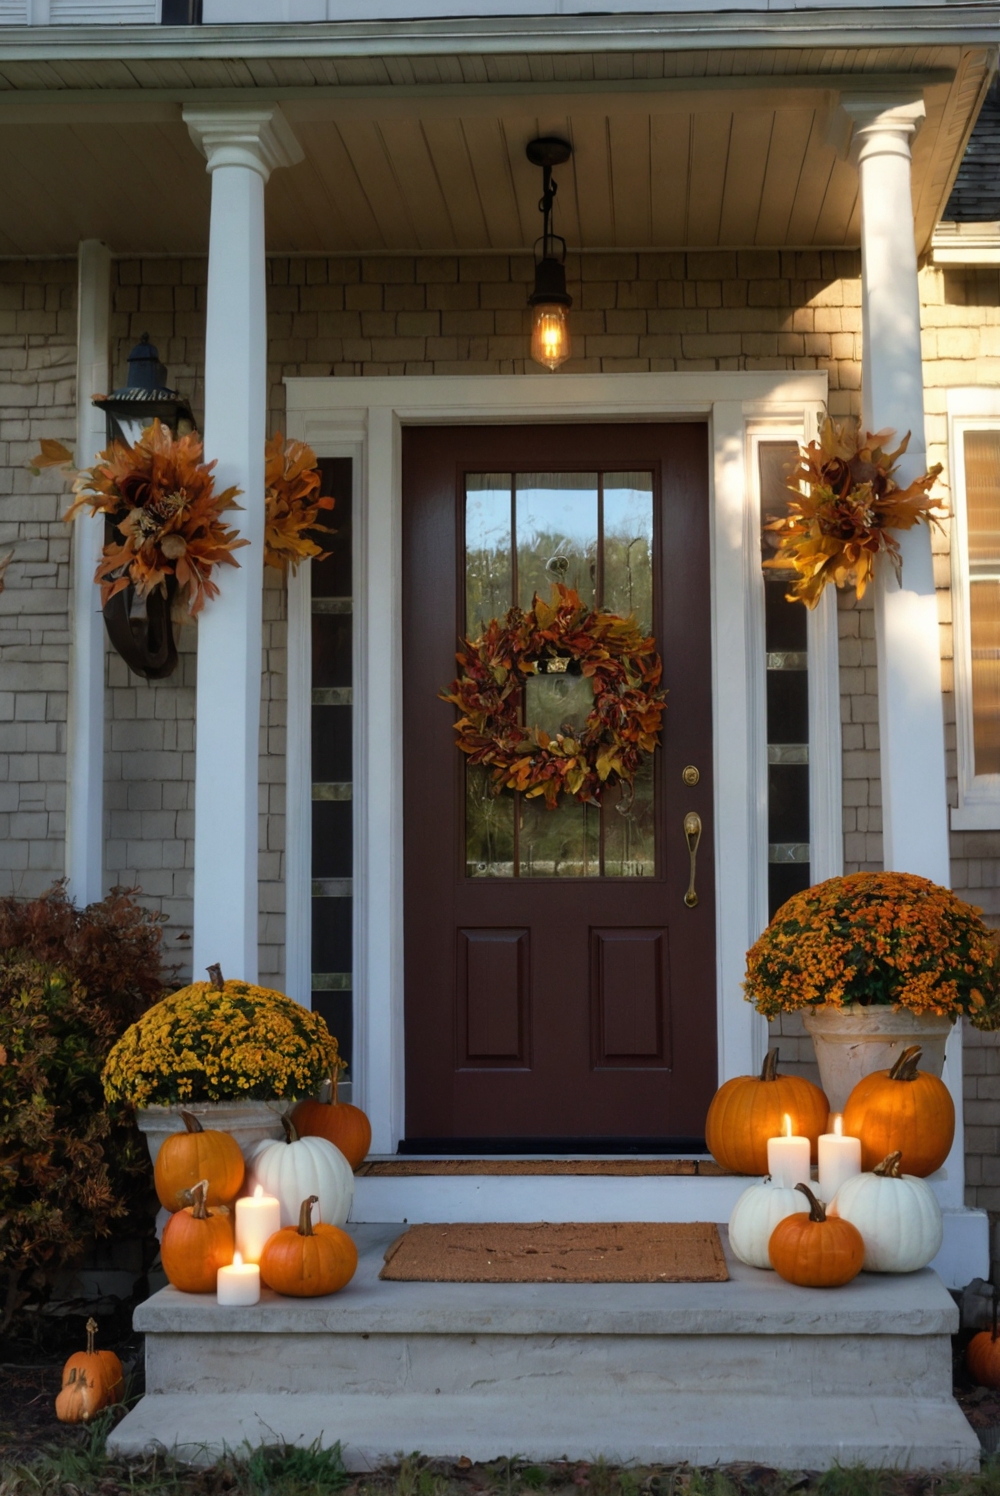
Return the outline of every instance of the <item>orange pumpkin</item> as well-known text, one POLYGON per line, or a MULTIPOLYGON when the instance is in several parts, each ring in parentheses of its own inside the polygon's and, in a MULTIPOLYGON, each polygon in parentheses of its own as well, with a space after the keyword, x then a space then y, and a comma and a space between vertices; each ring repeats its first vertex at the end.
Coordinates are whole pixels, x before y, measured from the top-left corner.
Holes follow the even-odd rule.
POLYGON ((816 1287, 840 1286, 852 1280, 861 1270, 864 1258, 864 1241, 858 1229, 848 1221, 828 1215, 808 1186, 801 1183, 795 1187, 809 1199, 809 1211, 792 1214, 778 1223, 771 1235, 768 1248, 771 1265, 781 1277, 799 1286, 816 1287))
POLYGON ((993 1293, 993 1313, 991 1330, 981 1331, 974 1336, 966 1348, 966 1365, 971 1376, 979 1385, 990 1388, 1000 1388, 1000 1344, 997 1321, 998 1293, 995 1287, 993 1293))
POLYGON ((329 1102, 312 1099, 301 1101, 292 1111, 292 1120, 300 1136, 318 1136, 327 1139, 343 1153, 352 1169, 356 1170, 369 1151, 372 1136, 370 1122, 363 1110, 351 1104, 338 1101, 338 1075, 336 1070, 331 1078, 331 1096, 329 1102))
POLYGON ((179 1210, 183 1193, 190 1190, 202 1179, 208 1179, 208 1206, 228 1204, 235 1199, 243 1182, 245 1167, 243 1156, 238 1144, 229 1134, 215 1130, 204 1130, 198 1118, 187 1112, 181 1112, 185 1131, 171 1135, 161 1145, 154 1168, 154 1180, 157 1194, 163 1208, 173 1212, 179 1210))
POLYGON ((843 1130, 846 1135, 859 1137, 862 1145, 862 1170, 869 1171, 892 1151, 901 1151, 907 1173, 921 1177, 931 1174, 943 1164, 951 1148, 955 1129, 955 1109, 949 1090, 941 1079, 917 1069, 922 1052, 919 1046, 912 1046, 903 1051, 891 1069, 876 1071, 862 1078, 852 1091, 843 1114, 843 1130))
POLYGON ((95 1390, 103 1396, 103 1405, 120 1402, 124 1394, 124 1375, 121 1361, 115 1353, 105 1350, 95 1351, 95 1338, 98 1328, 97 1321, 92 1317, 87 1320, 87 1350, 74 1353, 66 1360, 62 1375, 62 1387, 65 1388, 85 1374, 88 1388, 95 1390))
POLYGON ((55 1410, 58 1421, 68 1423, 88 1422, 107 1405, 101 1388, 89 1379, 86 1371, 74 1368, 69 1379, 62 1388, 55 1401, 55 1410))
POLYGON ((706 1122, 706 1143, 713 1157, 722 1167, 739 1174, 764 1175, 768 1173, 767 1140, 783 1133, 783 1119, 786 1114, 791 1118, 793 1134, 810 1138, 812 1160, 816 1161, 819 1135, 826 1130, 829 1114, 829 1104, 824 1091, 803 1077, 777 1075, 778 1050, 771 1050, 765 1059, 760 1077, 744 1076, 728 1080, 717 1092, 710 1106, 706 1122))
POLYGON ((302 1202, 299 1224, 283 1228, 271 1236, 265 1244, 260 1262, 261 1280, 278 1293, 299 1297, 321 1296, 337 1292, 351 1280, 357 1268, 358 1254, 352 1238, 338 1227, 322 1223, 312 1224, 311 1211, 319 1197, 311 1196, 302 1202))
POLYGON ((235 1246, 232 1221, 226 1207, 217 1207, 213 1213, 208 1210, 206 1202, 208 1181, 202 1180, 186 1194, 191 1204, 172 1215, 165 1228, 161 1245, 161 1261, 170 1283, 176 1288, 189 1293, 207 1293, 216 1291, 218 1269, 232 1264, 235 1246))

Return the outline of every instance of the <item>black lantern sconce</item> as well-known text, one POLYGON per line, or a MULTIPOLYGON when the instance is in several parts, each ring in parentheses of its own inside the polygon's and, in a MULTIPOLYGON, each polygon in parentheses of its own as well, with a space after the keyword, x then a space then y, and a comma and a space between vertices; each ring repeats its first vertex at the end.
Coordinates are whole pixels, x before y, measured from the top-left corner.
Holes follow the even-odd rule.
MULTIPOLYGON (((96 396, 93 403, 105 413, 107 442, 119 441, 133 446, 156 418, 178 436, 197 430, 188 400, 166 386, 167 372, 146 333, 128 356, 128 383, 107 396, 96 396)), ((157 590, 140 600, 132 585, 113 596, 103 608, 106 629, 113 646, 133 672, 147 679, 161 679, 173 674, 178 662, 171 611, 177 588, 176 579, 172 575, 165 580, 166 593, 157 590)), ((105 521, 105 543, 118 539, 116 521, 108 515, 105 521)))
POLYGON ((558 187, 552 176, 552 168, 569 160, 573 150, 569 143, 557 137, 543 137, 530 141, 526 148, 527 159, 543 169, 543 193, 538 205, 543 217, 543 233, 535 246, 535 276, 534 287, 528 303, 532 310, 531 358, 554 372, 571 354, 568 324, 568 312, 573 300, 567 292, 565 266, 566 240, 552 232, 552 211, 558 187))

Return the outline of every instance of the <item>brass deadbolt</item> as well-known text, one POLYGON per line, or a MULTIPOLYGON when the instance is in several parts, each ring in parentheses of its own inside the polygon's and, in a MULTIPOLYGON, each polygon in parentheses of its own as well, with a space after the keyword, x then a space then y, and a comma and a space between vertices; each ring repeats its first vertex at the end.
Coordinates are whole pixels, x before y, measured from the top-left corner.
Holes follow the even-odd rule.
POLYGON ((693 765, 688 765, 682 771, 682 779, 685 784, 689 786, 694 786, 698 784, 700 779, 700 773, 697 767, 693 765))

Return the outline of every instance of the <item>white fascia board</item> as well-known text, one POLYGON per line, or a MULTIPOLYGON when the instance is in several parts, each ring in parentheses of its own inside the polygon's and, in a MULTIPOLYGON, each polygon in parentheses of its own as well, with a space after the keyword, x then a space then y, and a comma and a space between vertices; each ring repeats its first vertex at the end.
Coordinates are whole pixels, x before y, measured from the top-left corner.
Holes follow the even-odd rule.
POLYGON ((372 21, 372 3, 403 11, 404 0, 343 0, 344 19, 306 24, 241 23, 238 34, 232 25, 185 27, 0 27, 0 54, 5 62, 142 59, 253 58, 589 52, 594 51, 786 47, 873 47, 965 45, 996 45, 1000 27, 1000 4, 987 0, 942 5, 935 0, 895 0, 843 8, 823 0, 814 0, 809 9, 769 9, 758 0, 721 0, 726 10, 712 10, 704 0, 679 0, 666 12, 662 0, 574 0, 574 13, 569 12, 566 0, 492 0, 497 13, 483 17, 486 0, 423 0, 438 7, 455 6, 455 16, 411 17, 419 0, 405 0, 410 16, 394 14, 372 21))

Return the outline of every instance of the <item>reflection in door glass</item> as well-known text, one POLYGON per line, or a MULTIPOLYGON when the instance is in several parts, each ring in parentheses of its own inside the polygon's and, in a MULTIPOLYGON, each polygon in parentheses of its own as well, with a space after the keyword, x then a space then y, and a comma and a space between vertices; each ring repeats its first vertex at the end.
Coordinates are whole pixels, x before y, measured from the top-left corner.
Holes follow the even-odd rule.
POLYGON ((486 766, 468 764, 466 768, 466 875, 472 877, 510 877, 514 875, 515 859, 515 835, 514 831, 515 797, 511 792, 496 793, 491 772, 486 766))
POLYGON ((654 786, 652 757, 647 757, 637 771, 631 797, 626 786, 621 785, 607 794, 603 805, 604 825, 604 875, 612 877, 647 877, 655 874, 654 786))
POLYGON ((503 616, 512 605, 512 525, 511 476, 507 474, 469 474, 466 479, 465 532, 466 554, 466 633, 476 636, 490 619, 503 616))
POLYGON ((606 473, 603 482, 603 605, 607 610, 626 616, 634 612, 642 629, 649 634, 653 627, 653 508, 652 473, 606 473))
POLYGON ((521 794, 519 828, 519 872, 522 877, 595 877, 600 873, 600 812, 596 806, 563 799, 554 810, 548 810, 541 796, 529 799, 521 794))
POLYGON ((595 604, 598 537, 598 490, 596 474, 551 474, 516 474, 517 593, 519 605, 528 610, 536 593, 548 602, 555 582, 574 588, 588 607, 595 604))
POLYGON ((526 725, 543 730, 551 737, 561 734, 577 738, 583 730, 588 716, 593 709, 594 695, 592 682, 581 675, 547 675, 527 677, 524 689, 524 720, 526 725))

